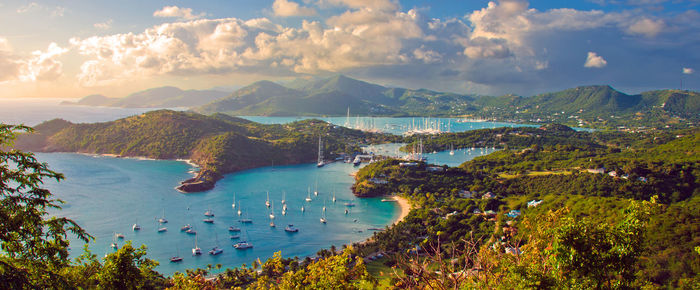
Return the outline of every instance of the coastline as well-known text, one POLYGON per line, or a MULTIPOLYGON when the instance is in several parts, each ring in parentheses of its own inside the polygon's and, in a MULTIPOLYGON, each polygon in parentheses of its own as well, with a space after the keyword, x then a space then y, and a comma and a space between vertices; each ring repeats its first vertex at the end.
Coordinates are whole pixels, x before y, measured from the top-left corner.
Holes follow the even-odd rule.
POLYGON ((410 211, 411 208, 409 203, 407 199, 402 197, 397 196, 393 196, 392 199, 396 200, 399 206, 401 211, 399 217, 392 225, 395 225, 404 220, 410 211))

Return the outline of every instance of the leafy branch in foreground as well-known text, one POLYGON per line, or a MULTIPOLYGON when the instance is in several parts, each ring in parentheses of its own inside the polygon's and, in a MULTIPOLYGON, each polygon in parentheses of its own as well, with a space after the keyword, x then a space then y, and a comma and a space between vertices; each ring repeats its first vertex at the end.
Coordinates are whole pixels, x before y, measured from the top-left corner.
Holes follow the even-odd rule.
POLYGON ((0 288, 11 289, 30 287, 44 288, 65 286, 68 282, 59 275, 60 270, 69 264, 67 234, 71 233, 87 243, 92 237, 73 221, 64 217, 48 217, 50 209, 60 209, 61 200, 52 198, 52 194, 48 189, 42 188, 43 180, 48 179, 62 180, 65 176, 49 169, 47 164, 39 162, 32 153, 10 149, 18 132, 32 132, 30 127, 0 124, 0 176, 0 245, 2 252, 0 256, 0 288))

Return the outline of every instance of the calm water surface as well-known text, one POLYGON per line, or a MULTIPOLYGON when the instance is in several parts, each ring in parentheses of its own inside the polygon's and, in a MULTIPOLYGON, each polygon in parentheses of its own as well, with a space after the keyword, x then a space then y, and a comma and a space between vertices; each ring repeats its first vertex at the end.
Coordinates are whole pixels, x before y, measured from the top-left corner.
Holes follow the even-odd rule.
MULTIPOLYGON (((45 185, 59 198, 65 201, 62 209, 54 214, 72 218, 97 239, 90 244, 91 251, 100 256, 114 251, 110 246, 116 233, 124 234, 125 240, 116 240, 120 246, 130 239, 136 247, 145 244, 148 248, 148 257, 160 261, 159 271, 167 275, 186 269, 221 264, 224 268, 249 264, 257 258, 264 260, 281 250, 284 257, 313 255, 320 249, 364 240, 372 235, 370 228, 382 228, 394 222, 400 211, 395 203, 381 202, 379 198, 355 199, 350 190, 356 168, 349 164, 334 163, 318 169, 314 164, 261 168, 226 175, 213 190, 203 193, 183 194, 173 189, 181 181, 191 176, 192 167, 184 162, 115 158, 62 153, 41 153, 37 156, 54 170, 65 174, 66 179, 61 182, 47 181, 45 185), (184 224, 192 224, 198 233, 198 243, 205 255, 194 257, 190 255, 196 238, 179 231, 184 224), (230 239, 231 234, 239 235, 253 244, 254 249, 236 250, 231 246, 239 239, 230 239), (275 228, 270 228, 270 210, 264 205, 268 191, 274 204, 275 228), (157 219, 164 215, 169 220, 167 232, 159 233, 157 219), (241 207, 244 216, 253 219, 253 224, 239 224, 237 211, 241 207), (206 210, 215 212, 214 225, 202 222, 206 210), (214 246, 220 246, 225 251, 216 257, 205 253, 214 246), (290 222, 301 231, 292 234, 284 232, 284 228, 290 222), (170 263, 168 259, 178 254, 185 259, 180 263, 170 263), (284 194, 287 201, 287 215, 283 216, 281 200, 284 194), (325 204, 328 224, 319 223, 325 204), (229 233, 227 229, 231 225, 242 228, 240 233, 229 233), (134 223, 139 223, 143 229, 135 233, 131 228, 134 223), (313 201, 308 203, 304 200, 310 190, 313 201), (345 207, 344 202, 355 202, 355 207, 345 207), (234 192, 238 206, 233 209, 234 192), (334 193, 338 202, 331 202, 334 193), (303 204, 306 212, 300 211, 303 204)), ((58 105, 60 100, 0 100, 0 123, 35 125, 43 121, 59 117, 74 122, 104 122, 142 113, 153 109, 133 109, 58 105)), ((394 118, 335 117, 321 118, 334 124, 400 134, 407 130, 428 124, 443 131, 460 131, 507 126, 520 126, 516 124, 485 122, 459 123, 454 119, 394 118)), ((449 155, 448 151, 425 154, 430 162, 455 166, 476 156, 489 153, 494 150, 481 150, 455 149, 455 155, 449 155)), ((264 123, 284 123, 301 119, 294 117, 245 117, 254 121, 264 123)), ((401 144, 388 144, 371 148, 373 152, 386 154, 395 151, 401 144)), ((73 258, 82 253, 82 243, 74 239, 71 245, 73 258)))

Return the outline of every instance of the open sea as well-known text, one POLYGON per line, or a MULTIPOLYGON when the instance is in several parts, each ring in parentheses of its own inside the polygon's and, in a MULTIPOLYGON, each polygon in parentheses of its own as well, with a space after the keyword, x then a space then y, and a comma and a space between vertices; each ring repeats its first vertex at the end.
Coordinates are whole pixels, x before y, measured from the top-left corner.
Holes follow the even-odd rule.
MULTIPOLYGON (((193 167, 185 162, 106 157, 67 153, 37 153, 39 160, 49 163, 51 169, 63 173, 67 179, 60 182, 45 180, 45 185, 57 197, 64 201, 63 208, 51 213, 73 219, 96 238, 89 246, 92 253, 102 256, 115 250, 109 246, 115 241, 120 246, 130 240, 134 246, 147 245, 148 257, 160 262, 157 270, 167 275, 187 269, 222 264, 223 269, 251 263, 259 258, 263 261, 279 250, 284 257, 300 257, 311 256, 321 249, 361 241, 371 237, 375 229, 390 225, 399 217, 400 210, 395 202, 383 202, 378 198, 355 199, 350 190, 353 179, 352 175, 358 168, 346 163, 331 163, 319 169, 313 164, 267 167, 228 174, 209 192, 184 194, 173 189, 183 180, 192 176, 193 167), (191 250, 195 244, 195 236, 179 231, 184 224, 190 224, 197 232, 197 242, 203 252, 203 256, 191 256, 191 250), (247 250, 237 250, 231 246, 244 238, 255 246, 247 250), (203 223, 204 213, 210 209, 215 215, 213 224, 203 223), (207 255, 208 251, 216 245, 224 250, 222 254, 215 256, 207 255), (299 233, 286 233, 283 228, 290 223, 299 229, 299 233), (169 258, 176 255, 184 257, 181 263, 169 263, 169 258), (243 216, 253 220, 252 224, 242 224, 237 221, 243 216), (264 206, 268 191, 274 209, 264 206), (283 216, 281 201, 284 196, 288 208, 283 216), (275 215, 275 228, 269 226, 271 212, 275 215), (169 222, 161 226, 156 219, 164 216, 169 222), (241 228, 241 232, 228 232, 229 225, 241 228), (141 227, 141 231, 133 231, 131 226, 137 222, 141 227), (115 239, 115 233, 123 234, 125 239, 115 239), (324 214, 328 224, 321 224, 320 219, 324 214), (168 227, 166 232, 158 232, 157 228, 168 227), (310 193, 312 202, 304 200, 310 193), (345 206, 346 202, 355 203, 352 207, 345 206), (236 209, 232 207, 235 193, 236 209), (334 194, 337 202, 331 202, 334 194), (236 212, 242 210, 241 216, 236 212)), ((131 109, 57 105, 60 100, 4 100, 0 99, 0 123, 35 125, 42 121, 59 117, 74 122, 102 122, 142 113, 153 109, 131 109)), ((506 126, 521 126, 516 124, 484 122, 459 122, 455 119, 379 118, 354 117, 320 118, 341 125, 350 122, 351 126, 400 134, 407 130, 429 127, 451 132, 506 126)), ((446 151, 425 154, 430 162, 455 166, 473 158, 494 151, 480 148, 473 150, 455 148, 455 154, 451 155, 446 151)), ((368 147, 367 151, 392 155, 401 144, 386 144, 376 147, 368 147)), ((300 118, 258 117, 245 117, 261 123, 286 123, 300 118)), ((72 258, 82 253, 83 243, 73 239, 71 245, 72 258)))

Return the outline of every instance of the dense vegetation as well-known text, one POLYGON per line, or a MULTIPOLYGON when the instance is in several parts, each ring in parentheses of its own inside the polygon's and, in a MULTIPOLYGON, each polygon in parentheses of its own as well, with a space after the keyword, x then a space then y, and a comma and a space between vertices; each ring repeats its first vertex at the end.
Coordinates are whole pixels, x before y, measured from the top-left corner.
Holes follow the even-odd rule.
POLYGON ((215 181, 221 178, 221 174, 273 164, 282 165, 316 161, 318 149, 318 139, 322 136, 325 157, 332 160, 341 154, 360 151, 359 144, 367 142, 380 142, 386 140, 398 140, 395 136, 362 132, 332 125, 318 120, 305 120, 283 125, 265 125, 221 114, 206 116, 194 113, 159 110, 106 123, 74 124, 60 120, 48 121, 37 126, 38 134, 22 136, 16 144, 18 148, 34 151, 94 153, 99 154, 112 154, 120 156, 139 156, 158 159, 190 159, 202 168, 199 175, 195 178, 186 182, 180 189, 184 191, 201 191, 213 187, 215 181))
MULTIPOLYGON (((401 161, 390 160, 369 164, 356 174, 355 193, 362 196, 397 194, 410 199, 413 209, 403 222, 375 235, 372 242, 359 247, 361 254, 382 251, 395 254, 386 262, 410 274, 394 276, 392 284, 405 286, 447 283, 464 287, 525 287, 550 288, 620 288, 650 286, 694 288, 700 283, 700 210, 700 132, 676 134, 668 138, 656 138, 651 134, 628 134, 623 138, 615 133, 576 133, 565 130, 552 134, 541 128, 537 138, 503 140, 502 147, 519 148, 504 150, 466 162, 459 167, 436 170, 423 162, 413 166, 401 165, 401 161), (406 249, 422 249, 417 256, 405 255, 406 249), (600 141, 625 144, 623 148, 610 146, 600 141), (587 170, 603 168, 605 173, 591 173, 587 170), (529 201, 542 201, 537 206, 529 207, 529 201), (520 215, 506 216, 512 210, 518 210, 520 215), (450 271, 451 275, 438 275, 436 271, 450 271), (570 138, 562 138, 561 134, 569 134, 570 138)), ((464 140, 451 134, 424 141, 428 145, 462 141, 467 146, 477 140, 485 140, 512 129, 498 129, 466 134, 464 140)))

